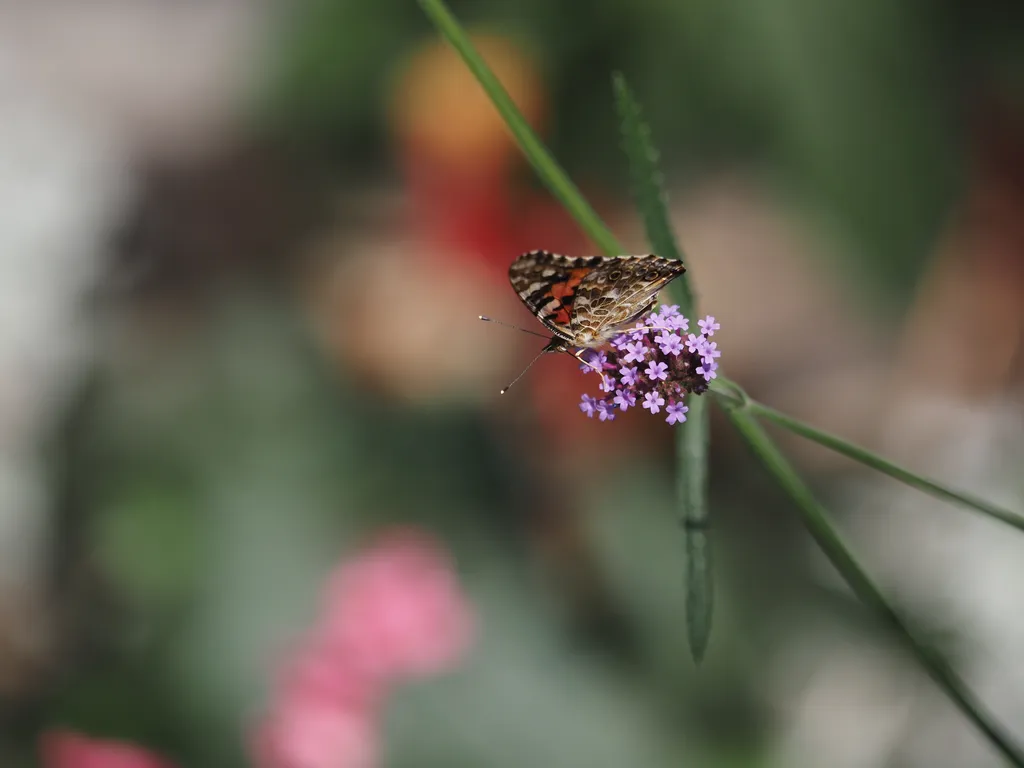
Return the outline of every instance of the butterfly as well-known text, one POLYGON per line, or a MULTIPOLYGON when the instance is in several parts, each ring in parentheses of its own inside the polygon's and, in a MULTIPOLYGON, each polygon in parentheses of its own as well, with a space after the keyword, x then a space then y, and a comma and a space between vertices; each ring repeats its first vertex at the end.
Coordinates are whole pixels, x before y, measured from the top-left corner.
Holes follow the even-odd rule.
POLYGON ((621 328, 651 310, 657 302, 657 294, 673 280, 686 272, 682 262, 653 255, 588 256, 574 257, 536 250, 522 254, 509 267, 509 277, 512 287, 527 307, 553 335, 541 352, 566 352, 583 361, 581 355, 588 349, 602 346, 621 332, 621 328))

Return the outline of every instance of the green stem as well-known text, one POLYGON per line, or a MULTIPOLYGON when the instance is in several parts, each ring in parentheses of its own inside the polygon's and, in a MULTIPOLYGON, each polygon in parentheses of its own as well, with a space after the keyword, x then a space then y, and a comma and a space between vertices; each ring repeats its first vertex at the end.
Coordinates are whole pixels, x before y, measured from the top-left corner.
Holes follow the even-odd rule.
POLYGON ((860 600, 877 614, 948 696, 994 745, 1012 765, 1024 768, 1024 754, 1005 731, 1003 727, 966 686, 940 653, 916 639, 904 621, 861 567, 830 522, 823 506, 817 501, 792 467, 746 408, 733 405, 727 400, 722 400, 729 417, 765 466, 796 504, 801 520, 820 548, 860 600))
MULTIPOLYGON (((683 528, 686 563, 686 590, 685 607, 687 640, 695 663, 701 663, 709 642, 713 609, 713 585, 707 499, 707 461, 709 427, 707 401, 700 397, 690 397, 687 419, 677 430, 677 482, 683 528)), ((633 182, 633 196, 644 221, 647 238, 654 252, 666 258, 682 259, 682 253, 670 222, 657 152, 640 106, 622 73, 613 75, 613 89, 622 132, 623 144, 628 159, 633 182)), ((683 274, 670 285, 668 291, 687 317, 695 316, 695 301, 688 274, 683 274)))
POLYGON ((709 399, 705 397, 689 397, 687 421, 679 427, 677 442, 677 474, 678 492, 683 512, 684 541, 686 558, 686 627, 688 643, 695 663, 701 663, 707 647, 712 624, 713 596, 712 553, 708 528, 707 479, 707 463, 709 420, 709 399))
POLYGON ((758 417, 766 419, 785 429, 808 439, 916 489, 939 499, 979 512, 1020 530, 1024 530, 1024 516, 968 494, 956 490, 931 479, 921 476, 874 453, 749 398, 744 391, 731 381, 723 380, 711 390, 717 397, 758 417), (722 390, 724 385, 729 391, 722 390))
POLYGON ((622 246, 582 195, 580 191, 545 148, 499 80, 485 62, 442 0, 418 0, 420 5, 447 41, 457 52, 483 88, 502 117, 526 157, 540 177, 593 241, 596 246, 608 255, 624 253, 622 246))

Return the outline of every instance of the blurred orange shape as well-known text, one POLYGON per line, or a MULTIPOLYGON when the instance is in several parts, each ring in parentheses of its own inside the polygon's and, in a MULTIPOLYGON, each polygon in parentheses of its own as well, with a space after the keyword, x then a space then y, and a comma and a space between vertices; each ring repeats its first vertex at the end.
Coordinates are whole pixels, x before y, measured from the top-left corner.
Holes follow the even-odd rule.
MULTIPOLYGON (((503 120, 481 87, 454 50, 441 41, 431 41, 411 55, 402 69, 393 92, 390 114, 392 126, 403 147, 414 152, 424 154, 442 166, 476 175, 488 175, 507 161, 514 145, 503 120)), ((510 40, 498 34, 479 32, 471 35, 472 42, 528 121, 535 125, 541 121, 543 110, 543 90, 539 74, 528 56, 510 40)))

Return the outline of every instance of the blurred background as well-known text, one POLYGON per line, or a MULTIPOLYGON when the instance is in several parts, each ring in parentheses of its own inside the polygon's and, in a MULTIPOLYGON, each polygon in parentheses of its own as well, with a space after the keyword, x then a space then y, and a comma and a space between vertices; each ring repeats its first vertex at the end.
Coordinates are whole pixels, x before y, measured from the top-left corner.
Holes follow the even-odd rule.
MULTIPOLYGON (((0 765, 88 768, 87 757, 40 758, 39 741, 58 729, 134 745, 184 768, 256 765, 247 732, 272 701, 280 655, 314 622, 326 578, 379 530, 398 524, 429 533, 448 554, 479 632, 447 672, 393 690, 372 730, 382 767, 792 767, 999 766, 996 756, 839 582, 796 522, 789 504, 716 414, 710 466, 717 607, 708 657, 695 669, 685 642, 682 539, 673 492, 672 428, 652 417, 587 420, 575 405, 594 384, 565 356, 546 356, 506 396, 497 395, 544 342, 476 319, 480 313, 536 328, 506 282, 511 259, 533 247, 581 255, 593 247, 534 178, 481 93, 411 0, 1 1, 0 25, 0 765)), ((451 7, 538 131, 632 252, 647 251, 630 199, 609 74, 622 69, 642 99, 666 168, 671 210, 702 305, 722 323, 723 368, 757 398, 1009 508, 1024 509, 1021 475, 1024 320, 1024 7, 1017 2, 740 0, 462 0, 451 7)), ((778 435, 882 586, 1024 741, 1024 538, 999 524, 929 500, 816 448, 778 435)), ((263 759, 270 768, 341 768, 367 764, 315 746, 326 725, 298 724, 309 746, 301 760, 263 759)))

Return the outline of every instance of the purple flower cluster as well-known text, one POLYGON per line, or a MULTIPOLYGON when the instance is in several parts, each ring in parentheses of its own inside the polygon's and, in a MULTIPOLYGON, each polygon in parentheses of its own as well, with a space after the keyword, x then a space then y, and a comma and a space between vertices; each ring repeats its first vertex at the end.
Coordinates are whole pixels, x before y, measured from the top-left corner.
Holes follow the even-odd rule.
POLYGON ((583 394, 579 408, 591 419, 596 414, 601 421, 614 420, 617 410, 624 411, 639 404, 653 415, 664 410, 668 424, 684 423, 688 408, 683 402, 685 394, 700 395, 707 390, 708 382, 717 377, 718 359, 721 354, 716 343, 709 340, 720 327, 712 315, 698 321, 699 334, 689 333, 689 320, 680 314, 678 305, 662 305, 659 310, 643 316, 634 327, 626 330, 612 340, 610 351, 588 350, 582 357, 581 371, 601 373, 600 398, 583 394))

